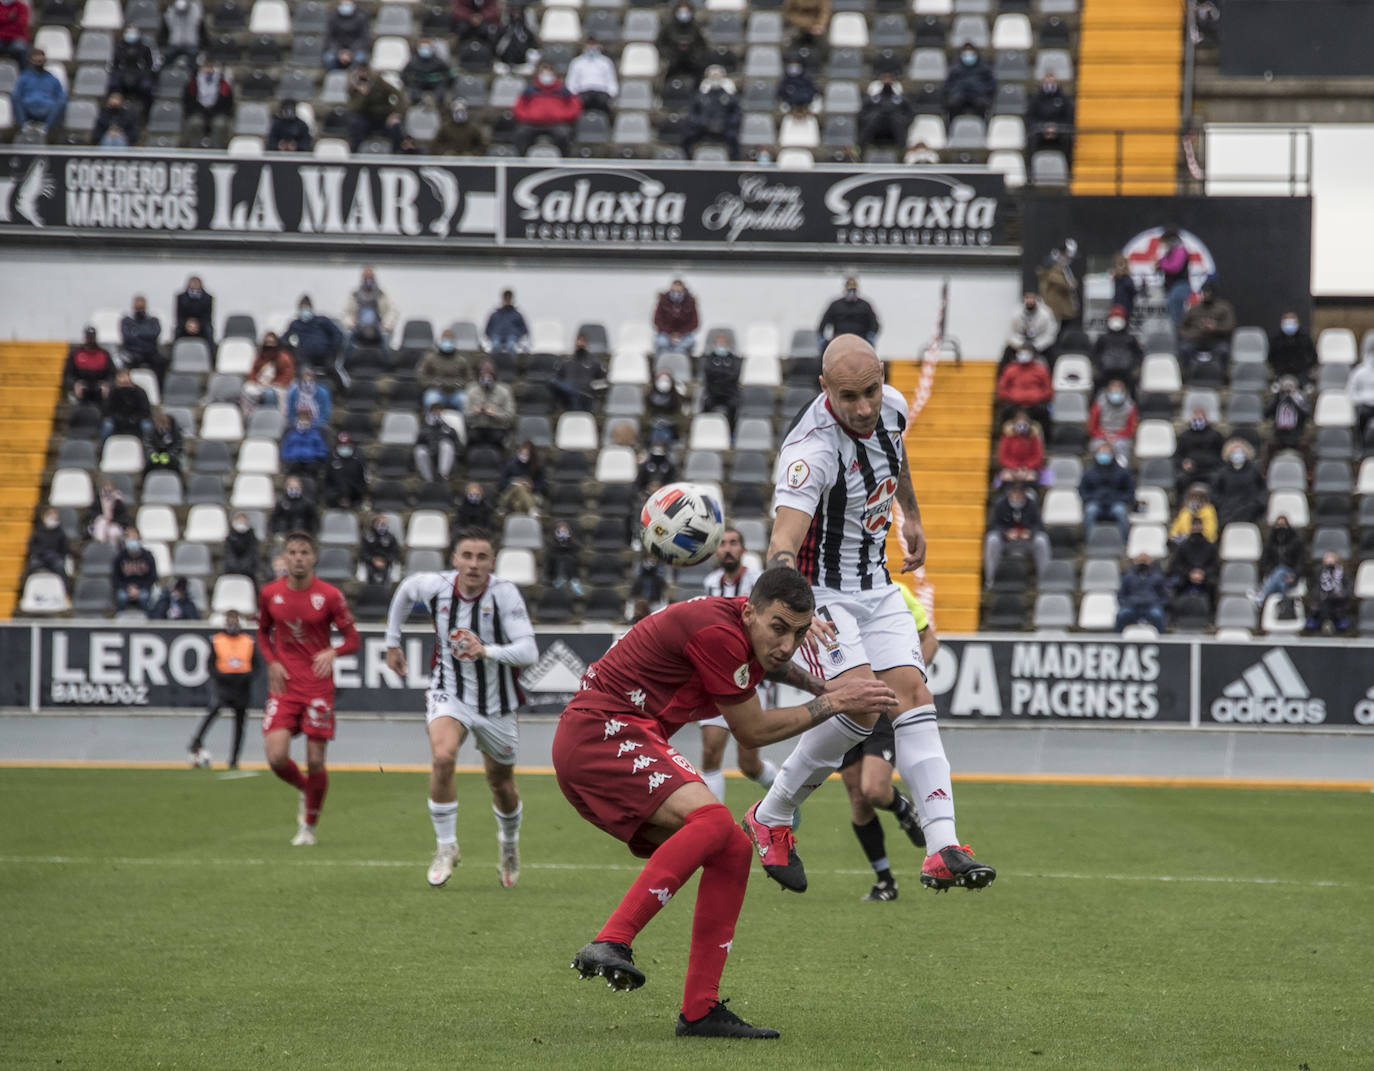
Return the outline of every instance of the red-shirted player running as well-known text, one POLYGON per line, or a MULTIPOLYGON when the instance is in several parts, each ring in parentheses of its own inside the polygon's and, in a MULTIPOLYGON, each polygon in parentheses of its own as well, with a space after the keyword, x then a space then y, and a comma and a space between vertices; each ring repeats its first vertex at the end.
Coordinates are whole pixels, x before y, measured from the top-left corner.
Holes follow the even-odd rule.
POLYGON ((335 732, 333 667, 337 655, 357 652, 361 640, 342 592, 314 576, 316 557, 314 538, 303 532, 291 532, 284 541, 287 576, 265 585, 260 591, 258 646, 267 665, 268 693, 263 724, 265 757, 276 775, 303 793, 296 834, 291 843, 297 846, 316 844, 315 828, 328 785, 326 749, 335 732), (301 732, 306 736, 307 774, 303 774, 290 756, 290 739, 301 732), (341 632, 343 644, 331 646, 331 625, 341 632))
POLYGON ((553 744, 553 761, 562 792, 584 818, 650 861, 595 939, 576 954, 572 965, 585 978, 600 974, 613 989, 631 990, 645 983, 629 948, 635 937, 697 869, 701 868, 682 1009, 675 1029, 678 1036, 776 1038, 778 1031, 751 1026, 729 1011, 718 998, 719 982, 732 942, 750 871, 752 844, 688 761, 667 743, 670 736, 686 723, 721 714, 741 746, 758 747, 793 736, 832 717, 860 716, 892 711, 897 698, 887 686, 871 680, 833 688, 789 662, 811 625, 814 602, 808 581, 791 568, 773 568, 761 574, 749 598, 702 597, 674 605, 641 621, 588 670, 559 722, 553 744), (805 706, 763 711, 754 690, 764 677, 808 690, 820 696, 805 706))

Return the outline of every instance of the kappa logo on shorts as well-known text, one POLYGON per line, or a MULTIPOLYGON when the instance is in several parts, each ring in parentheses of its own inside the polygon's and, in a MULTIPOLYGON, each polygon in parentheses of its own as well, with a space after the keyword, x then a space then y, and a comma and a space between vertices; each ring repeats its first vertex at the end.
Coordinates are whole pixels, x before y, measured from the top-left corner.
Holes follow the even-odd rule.
POLYGON ((638 756, 633 760, 632 769, 632 773, 637 773, 658 761, 657 757, 643 756, 638 756))
POLYGON ((324 608, 325 600, 323 595, 317 593, 311 595, 310 600, 312 608, 318 612, 324 608))
POLYGON ((608 739, 627 727, 625 723, 620 721, 612 717, 606 724, 603 735, 603 740, 608 739))
POLYGON ((648 789, 651 794, 674 775, 661 772, 654 772, 649 775, 648 779, 648 789))
POLYGON ((627 699, 642 710, 647 698, 646 692, 640 688, 627 692, 627 699))
POLYGON ((809 477, 810 473, 808 464, 803 460, 799 459, 789 467, 786 478, 789 486, 795 488, 802 486, 809 477))
POLYGON ((743 689, 748 687, 750 676, 749 665, 746 663, 740 665, 734 673, 733 678, 734 682, 739 688, 743 689))
POLYGON ((621 742, 618 748, 616 757, 620 757, 630 752, 637 750, 643 746, 640 742, 627 740, 621 742))

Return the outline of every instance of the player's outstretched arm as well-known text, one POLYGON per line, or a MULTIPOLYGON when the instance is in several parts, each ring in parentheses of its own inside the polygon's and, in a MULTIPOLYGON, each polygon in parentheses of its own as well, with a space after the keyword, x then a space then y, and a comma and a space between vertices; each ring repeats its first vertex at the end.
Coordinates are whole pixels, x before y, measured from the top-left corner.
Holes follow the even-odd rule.
POLYGON ((902 536, 906 551, 903 560, 902 572, 911 572, 921 567, 925 562, 926 544, 919 508, 911 478, 908 454, 903 443, 896 497, 903 514, 902 536))
POLYGON ((767 674, 764 678, 773 682, 790 686, 817 696, 821 695, 827 691, 827 681, 806 671, 794 663, 789 663, 781 669, 767 674))
POLYGON ((718 706, 738 744, 748 747, 759 747, 795 736, 839 714, 858 716, 889 713, 896 709, 897 699, 891 689, 880 681, 868 679, 849 681, 802 706, 763 710, 756 694, 743 703, 718 706))
POLYGON ((767 567, 782 566, 796 568, 798 552, 812 523, 813 517, 801 510, 787 506, 778 506, 765 562, 767 567))

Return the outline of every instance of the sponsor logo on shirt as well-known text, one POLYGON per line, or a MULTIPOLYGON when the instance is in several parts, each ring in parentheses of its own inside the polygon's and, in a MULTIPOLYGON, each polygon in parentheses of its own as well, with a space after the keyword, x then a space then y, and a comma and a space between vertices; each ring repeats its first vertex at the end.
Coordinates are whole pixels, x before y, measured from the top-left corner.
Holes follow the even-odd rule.
POLYGON ((795 488, 802 486, 809 477, 810 473, 809 467, 804 460, 798 460, 789 467, 787 474, 787 482, 790 487, 795 488))
POLYGON ((897 487, 897 478, 890 476, 882 481, 867 498, 861 520, 862 526, 871 533, 876 534, 886 529, 889 525, 893 501, 897 487))

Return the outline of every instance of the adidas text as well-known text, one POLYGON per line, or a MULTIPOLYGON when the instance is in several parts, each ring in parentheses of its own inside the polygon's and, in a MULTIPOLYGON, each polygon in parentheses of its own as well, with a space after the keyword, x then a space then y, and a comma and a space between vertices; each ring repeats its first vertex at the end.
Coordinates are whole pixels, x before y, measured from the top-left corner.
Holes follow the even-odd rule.
POLYGON ((1324 700, 1316 698, 1251 697, 1231 698, 1223 696, 1214 701, 1210 709, 1212 720, 1225 723, 1320 724, 1326 719, 1326 706, 1324 700))

